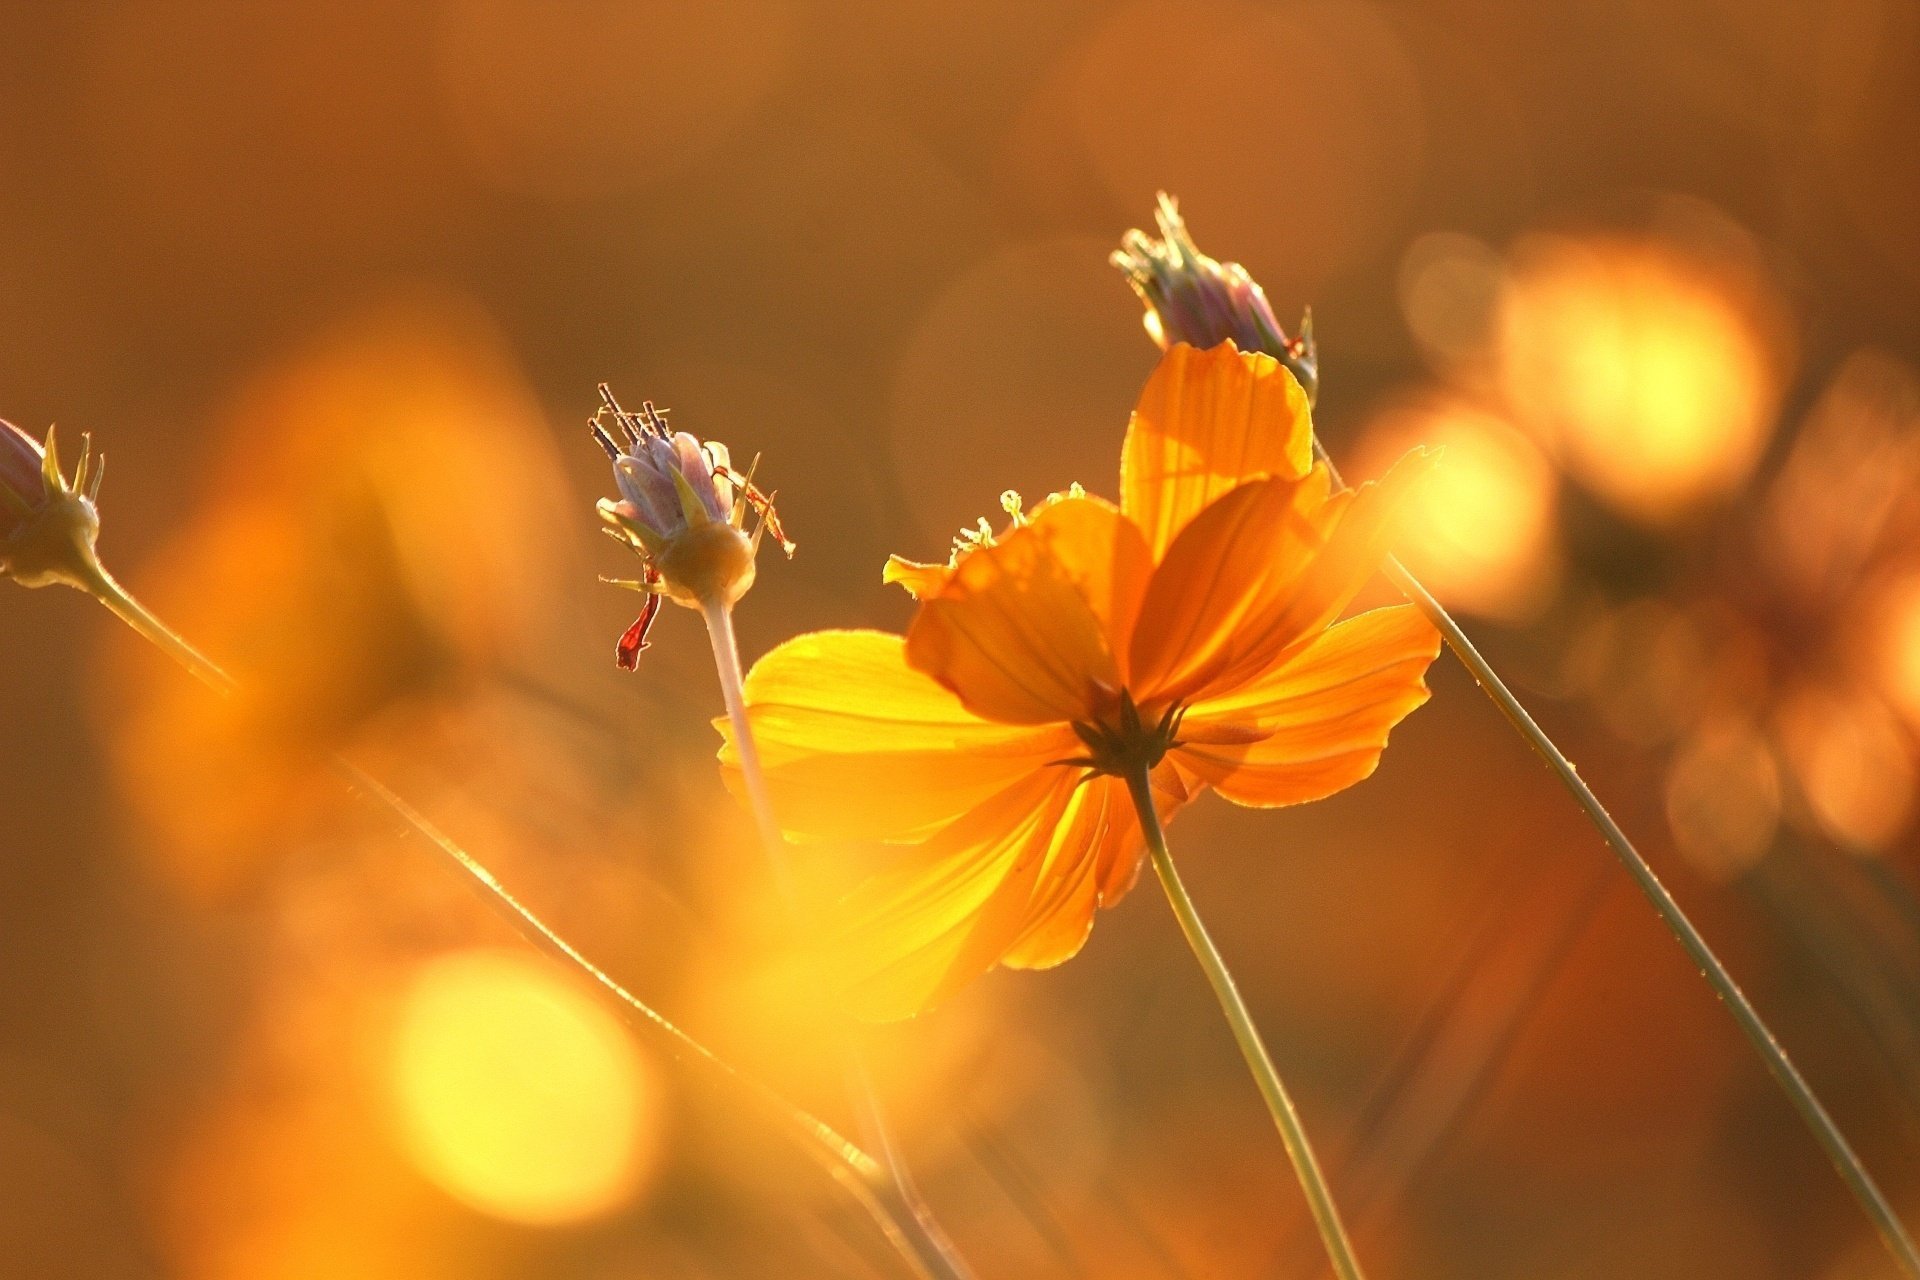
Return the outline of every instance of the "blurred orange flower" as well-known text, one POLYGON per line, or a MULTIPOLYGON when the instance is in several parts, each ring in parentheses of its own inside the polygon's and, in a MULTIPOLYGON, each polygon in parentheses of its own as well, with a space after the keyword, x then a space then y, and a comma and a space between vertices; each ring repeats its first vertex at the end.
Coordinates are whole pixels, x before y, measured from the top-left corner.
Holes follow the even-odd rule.
MULTIPOLYGON (((1039 969, 1065 961, 1083 945, 1097 908, 1117 902, 1137 877, 1142 836, 1123 775, 1148 768, 1163 818, 1210 786, 1240 805, 1278 806, 1320 799, 1370 776, 1393 726, 1428 696, 1423 673, 1438 651, 1438 634, 1412 606, 1384 608, 1334 623, 1383 558, 1393 512, 1431 456, 1415 449, 1379 483, 1335 492, 1325 467, 1312 464, 1309 406, 1297 379, 1275 360, 1223 344, 1207 352, 1176 344, 1163 359, 1135 407, 1123 449, 1121 506, 1073 490, 1050 498, 1028 516, 1010 499, 1011 529, 965 534, 947 566, 891 561, 886 572, 923 602, 906 636, 843 630, 802 635, 765 655, 746 679, 747 701, 780 824, 793 839, 870 839, 912 846, 847 899, 848 997, 856 1013, 879 1020, 914 1015, 997 964, 1039 969)), ((739 789, 737 744, 723 722, 728 783, 739 789)))

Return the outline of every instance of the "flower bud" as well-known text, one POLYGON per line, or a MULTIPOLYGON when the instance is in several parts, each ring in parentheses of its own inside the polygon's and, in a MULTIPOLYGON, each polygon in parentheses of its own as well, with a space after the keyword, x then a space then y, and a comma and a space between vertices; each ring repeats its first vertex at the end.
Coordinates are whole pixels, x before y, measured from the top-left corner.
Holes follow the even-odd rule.
MULTIPOLYGON (((753 485, 751 466, 745 476, 733 470, 726 446, 669 428, 666 412, 647 400, 637 414, 626 412, 602 384, 602 407, 590 423, 594 437, 611 459, 620 499, 602 499, 597 508, 610 534, 640 555, 643 576, 620 584, 697 609, 730 607, 753 586, 757 551, 763 536, 770 531, 790 558, 795 548, 781 529, 771 498, 753 485), (750 534, 745 527, 750 512, 756 521, 750 534)), ((618 651, 620 666, 633 668, 658 607, 651 598, 645 611, 622 638, 618 651)))
POLYGON ((44 446, 10 423, 0 420, 0 574, 32 588, 60 582, 85 587, 100 573, 94 551, 100 525, 95 503, 104 474, 104 455, 96 460, 85 437, 79 461, 71 481, 63 474, 59 461, 56 434, 50 427, 44 446))
POLYGON ((47 501, 47 491, 42 475, 44 452, 40 444, 11 423, 0 419, 0 544, 10 540, 47 501))
POLYGON ((1317 392, 1317 360, 1309 314, 1303 318, 1299 337, 1289 340, 1279 325, 1262 289, 1239 263, 1222 263, 1200 253, 1178 212, 1174 198, 1160 192, 1156 220, 1160 234, 1157 239, 1138 229, 1129 231, 1110 260, 1126 277, 1147 308, 1144 323, 1151 337, 1163 348, 1182 342, 1204 350, 1231 339, 1241 351, 1265 353, 1287 365, 1312 400, 1317 392))

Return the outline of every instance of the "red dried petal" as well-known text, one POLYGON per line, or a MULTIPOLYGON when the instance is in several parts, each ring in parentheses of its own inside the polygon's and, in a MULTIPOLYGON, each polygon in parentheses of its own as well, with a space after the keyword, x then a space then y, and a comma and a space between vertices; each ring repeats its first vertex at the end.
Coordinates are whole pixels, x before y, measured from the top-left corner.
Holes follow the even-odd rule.
POLYGON ((616 647, 616 662, 621 669, 631 671, 636 670, 640 653, 650 646, 647 637, 660 607, 661 596, 649 594, 639 617, 622 635, 616 647))

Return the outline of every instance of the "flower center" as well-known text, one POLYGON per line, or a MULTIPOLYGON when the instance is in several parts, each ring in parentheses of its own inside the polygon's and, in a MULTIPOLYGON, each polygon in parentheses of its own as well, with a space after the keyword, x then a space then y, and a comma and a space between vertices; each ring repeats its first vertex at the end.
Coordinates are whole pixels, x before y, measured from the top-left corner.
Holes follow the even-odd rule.
POLYGON ((1089 769, 1089 776, 1109 775, 1130 778, 1151 771, 1179 741, 1177 736, 1186 708, 1178 703, 1171 704, 1155 719, 1145 719, 1129 693, 1122 691, 1116 713, 1096 721, 1073 722, 1071 728, 1088 748, 1087 755, 1054 762, 1089 769))

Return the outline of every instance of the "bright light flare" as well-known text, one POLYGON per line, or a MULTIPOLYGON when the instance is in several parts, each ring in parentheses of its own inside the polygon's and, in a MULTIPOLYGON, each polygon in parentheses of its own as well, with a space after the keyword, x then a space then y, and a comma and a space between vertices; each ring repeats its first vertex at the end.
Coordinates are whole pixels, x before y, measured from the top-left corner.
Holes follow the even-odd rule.
POLYGON ((1583 240, 1536 237, 1517 246, 1496 321, 1499 379, 1512 410, 1552 448, 1576 477, 1625 516, 1650 525, 1664 525, 1739 487, 1750 474, 1771 432, 1780 374, 1769 338, 1770 313, 1747 282, 1738 282, 1657 242, 1599 238, 1583 240))
POLYGON ((487 1215, 525 1224, 556 1225, 594 1219, 631 1201, 640 1190, 658 1147, 662 1112, 659 1083, 620 1022, 552 968, 530 954, 476 948, 439 957, 420 967, 403 996, 390 1059, 390 1083, 400 1144, 422 1174, 453 1197, 487 1215))
POLYGON ((1765 857, 1777 831, 1781 809, 1781 785, 1777 763, 1767 741, 1754 725, 1730 717, 1706 723, 1685 742, 1668 771, 1665 812, 1676 843, 1697 868, 1717 879, 1733 879, 1765 857))
POLYGON ((1483 352, 1487 333, 1499 306, 1505 268, 1499 253, 1483 241, 1460 233, 1433 232, 1416 239, 1402 257, 1399 278, 1400 305, 1410 332, 1439 367, 1446 368, 1475 358, 1483 352))
POLYGON ((1780 715, 1782 737, 1802 793, 1820 827, 1842 845, 1863 852, 1879 851, 1905 830, 1913 815, 1916 781, 1914 761, 1898 722, 1875 698, 1829 693, 1806 693, 1791 701, 1780 715))
POLYGON ((1878 673, 1884 696, 1915 728, 1920 728, 1920 572, 1912 572, 1883 588, 1877 601, 1875 634, 1878 673))
POLYGON ((1404 558, 1433 592, 1448 605, 1514 623, 1534 616, 1550 600, 1559 575, 1556 536, 1557 476, 1552 465, 1532 442, 1495 415, 1461 402, 1434 400, 1390 408, 1370 425, 1361 451, 1362 475, 1377 474, 1405 449, 1419 442, 1442 449, 1440 463, 1414 492, 1403 515, 1400 547, 1404 558))

